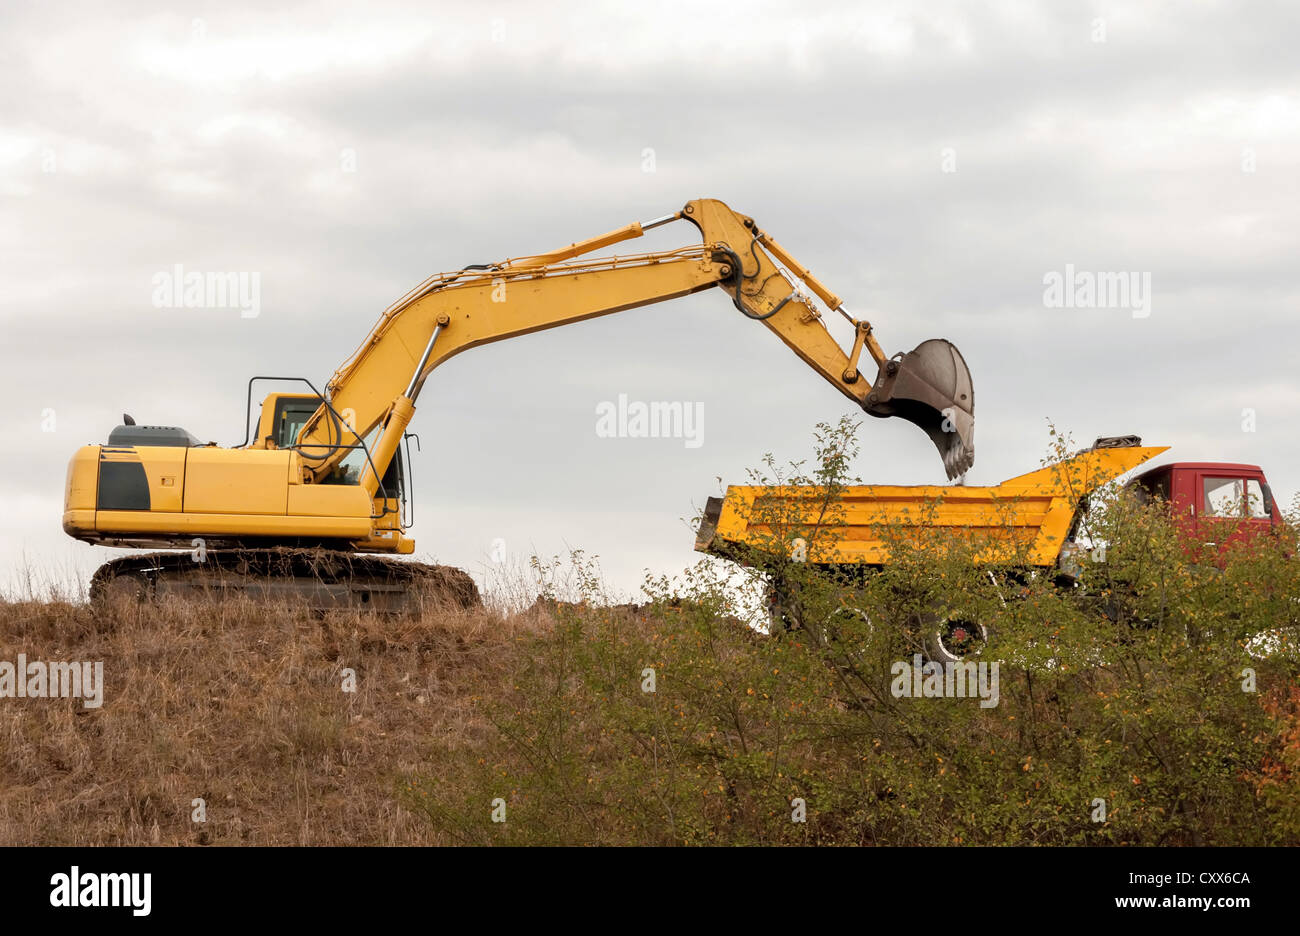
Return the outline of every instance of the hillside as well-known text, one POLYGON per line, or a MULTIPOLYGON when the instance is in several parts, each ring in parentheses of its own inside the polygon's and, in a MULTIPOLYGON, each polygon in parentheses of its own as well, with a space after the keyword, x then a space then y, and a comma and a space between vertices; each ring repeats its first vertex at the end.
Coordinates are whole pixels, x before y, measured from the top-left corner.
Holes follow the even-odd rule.
POLYGON ((73 604, 0 603, 0 659, 104 661, 103 707, 87 708, 77 699, 0 699, 0 842, 7 844, 433 844, 445 838, 398 803, 395 778, 428 766, 447 747, 472 749, 485 732, 469 701, 473 693, 491 692, 508 668, 516 635, 545 631, 550 621, 536 613, 513 617, 439 610, 397 623, 353 615, 321 618, 232 601, 115 608, 103 614, 73 604), (344 668, 356 670, 356 692, 341 691, 344 668), (207 822, 191 821, 195 797, 206 802, 207 822))
MULTIPOLYGON (((1045 589, 1006 604, 954 565, 901 566, 854 592, 852 600, 897 628, 839 615, 834 625, 767 637, 732 617, 725 585, 703 566, 674 581, 649 581, 646 607, 601 607, 595 576, 580 568, 578 603, 542 601, 517 614, 432 608, 403 619, 326 615, 226 601, 114 606, 102 611, 70 603, 0 603, 0 660, 102 661, 104 692, 99 708, 75 699, 0 698, 0 842, 7 844, 1153 844, 1300 843, 1300 695, 1293 647, 1257 660, 1243 651, 1242 635, 1289 605, 1285 596, 1260 587, 1257 564, 1168 583, 1157 624, 1118 627, 1089 604, 1045 589), (897 689, 917 635, 899 598, 902 580, 941 582, 1001 635, 981 655, 1002 667, 992 698, 935 698, 897 689), (1189 640, 1188 619, 1215 626, 1189 640), (1258 684, 1243 690, 1242 666, 1251 666, 1258 684)), ((809 581, 803 599, 812 608, 818 583, 809 581)), ((843 603, 844 590, 827 588, 824 598, 843 603)))

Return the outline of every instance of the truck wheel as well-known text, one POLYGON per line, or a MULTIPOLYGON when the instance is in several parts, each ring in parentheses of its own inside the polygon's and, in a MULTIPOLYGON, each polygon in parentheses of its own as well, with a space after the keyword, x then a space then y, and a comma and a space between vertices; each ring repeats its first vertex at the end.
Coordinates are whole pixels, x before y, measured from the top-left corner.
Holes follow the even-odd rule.
POLYGON ((870 615, 862 608, 845 604, 828 615, 824 625, 825 635, 829 640, 838 641, 842 639, 844 630, 848 628, 859 630, 865 629, 869 638, 873 631, 873 625, 870 615))
POLYGON ((988 641, 988 631, 984 625, 956 613, 946 616, 938 617, 928 626, 925 642, 926 654, 930 660, 943 664, 963 662, 977 657, 988 641))

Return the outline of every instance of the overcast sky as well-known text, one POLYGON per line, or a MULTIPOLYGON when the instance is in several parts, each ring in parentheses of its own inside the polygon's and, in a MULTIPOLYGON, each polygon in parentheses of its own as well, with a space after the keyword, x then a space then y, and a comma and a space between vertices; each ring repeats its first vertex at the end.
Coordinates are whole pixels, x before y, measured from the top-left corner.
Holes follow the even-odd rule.
MULTIPOLYGON (((976 386, 977 459, 967 483, 994 483, 1038 466, 1050 420, 1085 444, 1098 435, 1135 433, 1178 458, 1260 463, 1285 502, 1300 485, 1300 379, 1296 361, 1300 186, 1300 7, 1293 2, 816 4, 582 3, 235 3, 6 4, 0 11, 0 315, 3 325, 0 561, 7 584, 24 562, 43 575, 84 578, 113 552, 72 541, 59 528, 66 464, 78 445, 104 441, 124 412, 228 445, 243 440, 246 379, 255 374, 302 374, 322 385, 394 299, 432 272, 548 250, 712 196, 752 216, 872 323, 888 353, 944 336, 963 350, 976 386), (261 312, 154 307, 153 276, 174 269, 260 274, 261 312), (1151 281, 1149 308, 1051 308, 1043 281, 1069 265, 1077 272, 1135 272, 1151 281)), ((782 460, 808 455, 813 427, 854 407, 717 291, 469 351, 437 370, 425 386, 416 418, 417 555, 482 573, 496 539, 514 562, 578 547, 600 556, 611 585, 631 593, 644 572, 676 572, 695 560, 686 516, 770 452, 782 460), (703 404, 703 441, 598 437, 596 408, 618 398, 703 404)), ((909 423, 864 417, 857 474, 880 483, 944 482, 933 444, 909 423)), ((635 250, 689 245, 696 231, 683 223, 652 232, 635 250)))

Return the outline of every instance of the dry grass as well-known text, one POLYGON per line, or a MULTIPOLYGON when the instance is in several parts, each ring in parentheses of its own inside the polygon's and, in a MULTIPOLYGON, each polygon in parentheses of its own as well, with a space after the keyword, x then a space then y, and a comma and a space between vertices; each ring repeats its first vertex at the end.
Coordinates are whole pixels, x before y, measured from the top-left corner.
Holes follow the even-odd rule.
POLYGON ((104 661, 104 706, 87 710, 79 700, 0 698, 0 844, 442 844, 436 830, 401 807, 396 796, 398 777, 481 742, 488 727, 476 720, 470 698, 496 687, 511 669, 515 638, 553 624, 544 611, 502 613, 431 608, 416 617, 388 621, 351 614, 316 615, 237 602, 170 602, 154 607, 119 606, 99 612, 78 603, 0 602, 0 659, 104 661), (206 802, 207 822, 191 821, 194 798, 206 802), (356 693, 342 691, 345 667, 356 671, 356 693))

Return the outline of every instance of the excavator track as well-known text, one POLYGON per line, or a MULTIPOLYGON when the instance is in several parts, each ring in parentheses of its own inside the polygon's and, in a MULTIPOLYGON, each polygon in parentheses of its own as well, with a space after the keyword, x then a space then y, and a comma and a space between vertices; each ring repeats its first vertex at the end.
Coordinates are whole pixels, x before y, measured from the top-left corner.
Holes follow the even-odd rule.
POLYGON ((222 599, 237 595, 268 602, 279 601, 317 611, 351 609, 384 614, 409 614, 433 603, 470 610, 481 605, 478 589, 470 575, 457 568, 333 550, 280 547, 260 549, 211 550, 202 555, 189 552, 158 552, 123 557, 104 564, 95 573, 90 584, 91 604, 100 605, 115 598, 144 602, 170 597, 222 599))

